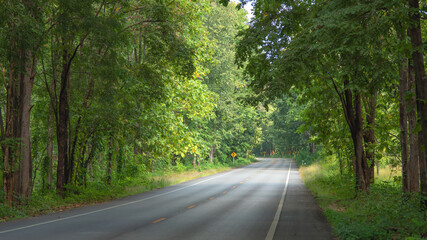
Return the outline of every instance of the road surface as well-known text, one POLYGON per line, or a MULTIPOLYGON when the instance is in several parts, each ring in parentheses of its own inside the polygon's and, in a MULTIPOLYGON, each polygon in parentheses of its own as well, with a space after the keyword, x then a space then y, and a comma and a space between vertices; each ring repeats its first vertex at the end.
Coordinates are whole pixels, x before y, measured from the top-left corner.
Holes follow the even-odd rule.
POLYGON ((162 239, 185 240, 189 239, 206 240, 210 239, 221 240, 230 239, 235 240, 292 239, 333 239, 331 229, 309 191, 305 187, 301 181, 295 161, 288 159, 261 159, 256 163, 245 167, 160 189, 102 204, 74 209, 68 211, 15 221, 0 224, 0 239, 22 240, 49 240, 83 240, 144 239, 151 240, 162 239))

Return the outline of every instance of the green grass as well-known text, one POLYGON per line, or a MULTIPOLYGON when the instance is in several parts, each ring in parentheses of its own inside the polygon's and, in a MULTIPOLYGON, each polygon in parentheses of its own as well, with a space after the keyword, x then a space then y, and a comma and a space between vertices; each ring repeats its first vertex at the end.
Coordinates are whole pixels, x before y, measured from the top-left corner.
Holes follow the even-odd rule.
POLYGON ((369 194, 360 192, 356 194, 354 188, 354 184, 353 177, 349 176, 340 177, 338 173, 336 165, 330 160, 323 160, 322 162, 300 167, 301 174, 306 186, 310 189, 324 211, 325 215, 332 226, 335 234, 340 239, 427 239, 427 232, 426 211, 420 208, 420 195, 403 195, 401 189, 401 184, 393 180, 398 171, 387 168, 380 171, 380 174, 375 183, 370 188, 369 194))
POLYGON ((87 187, 81 186, 68 186, 68 191, 64 198, 57 195, 54 189, 50 190, 42 190, 35 192, 31 198, 24 201, 21 205, 12 207, 0 204, 0 222, 6 221, 49 213, 67 210, 67 209, 109 201, 123 197, 161 188, 194 179, 226 171, 233 168, 249 164, 256 159, 253 158, 249 159, 245 159, 239 158, 236 162, 234 166, 229 166, 218 163, 213 164, 203 163, 195 168, 188 166, 179 165, 169 168, 153 172, 142 172, 132 178, 128 177, 118 180, 114 180, 110 186, 103 182, 88 182, 87 187))

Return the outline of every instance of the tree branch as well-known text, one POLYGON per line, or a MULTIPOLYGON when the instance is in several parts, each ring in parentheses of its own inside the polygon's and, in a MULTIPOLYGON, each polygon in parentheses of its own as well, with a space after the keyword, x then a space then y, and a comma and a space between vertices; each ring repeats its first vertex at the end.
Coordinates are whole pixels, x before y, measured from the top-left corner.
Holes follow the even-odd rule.
POLYGON ((50 87, 47 81, 47 74, 45 68, 44 60, 43 56, 41 56, 42 68, 44 78, 44 84, 45 82, 46 89, 49 95, 51 106, 55 113, 57 110, 55 102, 56 98, 54 97, 52 92, 50 91, 50 87))

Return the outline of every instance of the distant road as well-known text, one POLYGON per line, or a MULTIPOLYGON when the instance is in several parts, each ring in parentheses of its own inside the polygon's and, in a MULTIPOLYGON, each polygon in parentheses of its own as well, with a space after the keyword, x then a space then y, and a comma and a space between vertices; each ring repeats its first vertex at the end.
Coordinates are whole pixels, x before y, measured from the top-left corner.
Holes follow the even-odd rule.
POLYGON ((154 240, 158 239, 173 240, 186 240, 190 239, 205 240, 229 240, 298 239, 333 239, 330 227, 310 193, 302 183, 295 162, 289 159, 269 159, 265 158, 256 163, 245 167, 183 183, 106 203, 33 218, 9 222, 0 224, 0 239, 21 240, 69 240, 82 240, 89 239, 104 240, 123 239, 154 240))

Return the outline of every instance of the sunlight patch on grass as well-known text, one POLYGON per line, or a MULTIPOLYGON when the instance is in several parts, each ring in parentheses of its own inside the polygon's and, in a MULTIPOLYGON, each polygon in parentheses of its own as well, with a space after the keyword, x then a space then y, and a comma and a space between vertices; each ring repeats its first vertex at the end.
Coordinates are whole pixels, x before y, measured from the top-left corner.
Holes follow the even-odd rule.
POLYGON ((164 175, 152 177, 154 181, 163 181, 168 184, 166 185, 168 186, 173 185, 187 181, 207 176, 222 172, 227 171, 231 169, 230 167, 221 167, 223 168, 214 169, 210 169, 201 171, 197 170, 190 170, 185 172, 177 173, 169 173, 164 175))
POLYGON ((392 181, 394 177, 402 176, 401 175, 401 167, 396 167, 387 166, 383 167, 380 167, 378 176, 376 171, 375 174, 375 180, 386 181, 392 181))
POLYGON ((233 169, 230 167, 219 167, 221 168, 203 170, 201 171, 197 169, 184 171, 179 173, 177 172, 170 172, 158 173, 153 176, 149 177, 150 181, 145 184, 138 184, 125 187, 125 191, 121 193, 119 197, 123 197, 127 196, 141 193, 173 185, 199 178, 215 174, 233 169))
POLYGON ((307 166, 303 166, 299 167, 299 170, 302 178, 304 182, 310 182, 322 173, 321 168, 322 167, 318 164, 314 164, 307 166))

